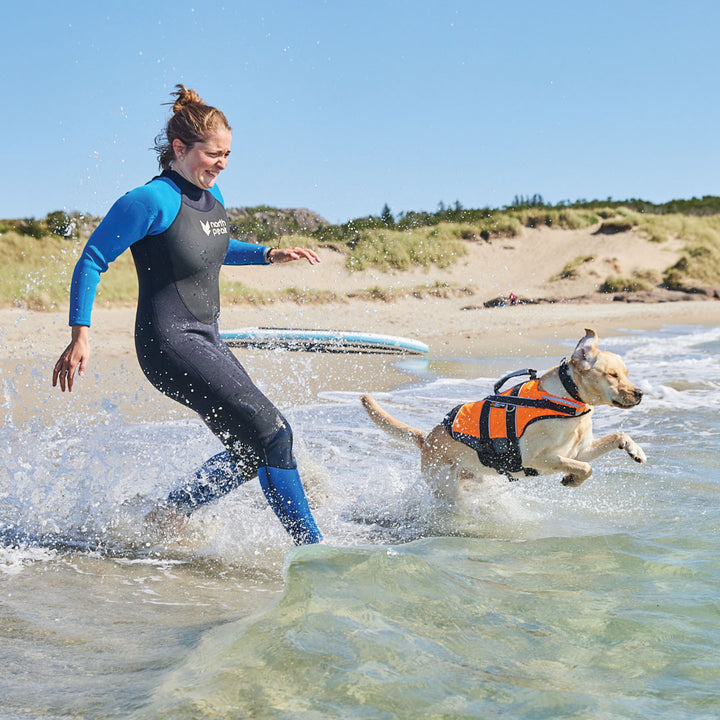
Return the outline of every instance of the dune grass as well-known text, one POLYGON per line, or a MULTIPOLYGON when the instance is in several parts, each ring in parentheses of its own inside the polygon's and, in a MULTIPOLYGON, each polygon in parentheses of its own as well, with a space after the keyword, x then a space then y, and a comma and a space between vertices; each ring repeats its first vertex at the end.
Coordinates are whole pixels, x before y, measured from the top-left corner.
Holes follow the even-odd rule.
POLYGON ((620 276, 608 276, 598 289, 599 293, 634 292, 641 292, 650 290, 657 285, 660 279, 657 274, 652 271, 634 272, 631 277, 627 278, 620 276))
POLYGON ((579 267, 584 264, 595 260, 595 256, 591 255, 581 255, 566 263, 559 273, 551 278, 551 280, 559 280, 577 277, 579 267))
MULTIPOLYGON (((720 285, 720 198, 707 197, 700 200, 674 202, 658 207, 642 201, 578 203, 572 206, 528 206, 493 209, 465 210, 458 206, 433 213, 406 213, 396 220, 389 213, 384 217, 367 216, 339 226, 324 227, 312 233, 292 233, 267 239, 268 244, 279 246, 299 245, 331 248, 346 255, 346 267, 353 272, 371 268, 402 271, 415 267, 448 267, 466 254, 469 243, 521 236, 524 227, 550 227, 564 229, 581 229, 598 225, 598 250, 602 249, 602 234, 630 230, 660 244, 676 237, 686 242, 680 259, 665 271, 660 281, 670 288, 688 289, 698 285, 720 285)), ((90 230, 97 224, 97 218, 52 213, 44 220, 0 220, 0 304, 51 310, 66 306, 72 271, 90 230)), ((125 253, 104 273, 95 304, 133 303, 137 296, 137 280, 130 252, 125 253)), ((292 287, 274 294, 221 280, 221 293, 224 301, 262 303, 286 299, 302 302, 331 302, 342 298, 331 292, 312 292, 292 287)), ((652 281, 648 278, 607 278, 605 287, 639 287, 652 281)), ((589 261, 591 256, 577 258, 564 267, 559 277, 572 277, 582 263, 589 261)), ((387 296, 387 292, 367 290, 367 296, 387 296)))
POLYGON ((372 229, 363 229, 346 238, 328 240, 327 236, 316 235, 302 236, 291 235, 280 238, 273 244, 280 247, 301 245, 315 249, 319 247, 328 247, 346 255, 346 266, 349 271, 360 271, 373 267, 388 270, 408 270, 413 266, 446 268, 468 252, 462 242, 463 234, 474 234, 474 230, 465 225, 444 223, 433 227, 404 230, 390 228, 372 229))
MULTIPOLYGON (((38 238, 10 231, 0 235, 0 253, 4 260, 0 267, 0 303, 36 310, 51 310, 66 306, 74 266, 82 250, 84 240, 48 235, 38 238)), ((102 278, 96 301, 97 305, 133 302, 137 296, 137 280, 130 252, 126 252, 114 262, 102 278)))
POLYGON ((73 243, 58 237, 40 239, 10 231, 5 233, 0 237, 3 261, 0 265, 0 297, 4 303, 40 310, 47 310, 55 308, 67 294, 73 265, 80 251, 73 243))
POLYGON ((656 242, 665 242, 671 237, 680 238, 686 242, 680 259, 665 271, 663 281, 669 288, 684 289, 694 284, 720 284, 720 215, 700 217, 671 214, 661 216, 643 216, 638 222, 637 229, 656 242))
POLYGON ((530 208, 519 210, 511 210, 507 211, 511 216, 515 216, 521 225, 532 228, 544 226, 562 229, 582 229, 593 226, 602 218, 598 210, 569 208, 543 207, 541 208, 530 208))
MULTIPOLYGON (((676 263, 666 269, 661 282, 671 289, 687 289, 697 284, 720 285, 720 215, 689 215, 677 212, 660 214, 646 213, 624 207, 613 208, 610 215, 603 213, 602 217, 608 218, 600 227, 599 232, 624 232, 631 229, 641 234, 652 242, 663 243, 673 238, 684 240, 686 244, 682 250, 682 256, 676 263)), ((616 285, 621 278, 605 280, 608 287, 616 285)), ((638 285, 636 281, 629 279, 625 282, 631 286, 638 285)), ((647 285, 647 277, 640 285, 647 285)))
POLYGON ((466 250, 459 240, 456 228, 449 224, 443 224, 430 229, 420 229, 405 231, 387 229, 380 231, 364 231, 358 240, 350 245, 346 266, 351 271, 362 270, 372 267, 397 270, 406 270, 413 266, 432 266, 444 268, 454 263, 457 258, 465 254, 466 250))

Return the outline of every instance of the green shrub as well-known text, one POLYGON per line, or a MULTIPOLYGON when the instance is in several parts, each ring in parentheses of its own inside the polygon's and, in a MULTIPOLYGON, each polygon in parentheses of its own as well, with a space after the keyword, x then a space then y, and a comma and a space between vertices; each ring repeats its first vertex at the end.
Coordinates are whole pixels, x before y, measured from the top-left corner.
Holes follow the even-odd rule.
MULTIPOLYGON (((393 214, 386 205, 380 216, 359 217, 342 225, 322 227, 314 232, 305 231, 293 215, 270 207, 258 207, 231 218, 236 237, 281 247, 295 245, 330 247, 346 255, 348 269, 375 267, 400 270, 427 266, 447 267, 466 252, 468 242, 521 235, 524 226, 581 229, 599 223, 601 231, 624 231, 631 228, 655 243, 679 239, 685 243, 680 259, 664 272, 662 279, 667 287, 689 288, 698 283, 720 285, 720 197, 708 196, 656 205, 639 199, 563 202, 552 207, 538 197, 520 198, 514 207, 466 209, 457 202, 452 206, 439 205, 437 212, 415 211, 393 214)), ((71 273, 83 243, 76 240, 96 227, 97 219, 57 210, 43 219, 0 220, 0 252, 4 261, 0 269, 0 302, 39 308, 66 305, 71 273)), ((98 303, 134 302, 138 288, 132 260, 127 252, 102 277, 98 292, 98 303)), ((222 292, 231 302, 268 302, 288 296, 299 302, 321 302, 328 299, 292 288, 271 294, 223 283, 222 292)), ((656 276, 638 274, 630 278, 608 277, 601 287, 606 293, 623 289, 644 289, 660 281, 656 276)), ((580 256, 566 265, 558 277, 572 277, 583 262, 590 262, 591 256, 580 256)), ((387 296, 389 291, 376 290, 377 294, 387 296)))
POLYGON ((602 222, 597 232, 601 234, 615 234, 629 231, 633 229, 633 224, 625 220, 607 220, 602 222))
POLYGON ((19 234, 39 239, 47 234, 46 228, 42 222, 34 219, 35 218, 25 218, 25 219, 18 221, 15 227, 16 230, 19 234))
POLYGON ((79 229, 77 219, 72 217, 63 211, 55 211, 47 215, 45 222, 48 231, 53 234, 65 238, 75 238, 79 237, 79 229))
POLYGON ((496 213, 476 223, 480 230, 480 234, 486 241, 495 238, 512 237, 516 237, 522 234, 523 225, 516 215, 501 213, 496 213))
POLYGON ((602 293, 627 292, 636 292, 649 290, 652 286, 647 280, 641 277, 635 276, 631 278, 625 278, 618 276, 610 276, 599 286, 598 291, 602 293))
POLYGON ((567 263, 559 273, 551 278, 553 280, 575 278, 578 274, 577 270, 581 265, 595 260, 595 256, 591 255, 583 255, 578 257, 567 263))
POLYGON ((665 272, 664 281, 668 287, 681 289, 692 285, 694 281, 711 284, 720 284, 720 244, 707 242, 705 243, 692 243, 685 247, 681 258, 665 272))

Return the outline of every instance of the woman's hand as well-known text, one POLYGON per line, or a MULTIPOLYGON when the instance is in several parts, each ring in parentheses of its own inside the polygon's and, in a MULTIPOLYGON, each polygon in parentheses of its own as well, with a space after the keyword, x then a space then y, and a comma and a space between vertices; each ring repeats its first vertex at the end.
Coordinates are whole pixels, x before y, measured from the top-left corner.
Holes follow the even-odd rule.
POLYGON ((72 340, 60 357, 54 367, 52 381, 53 388, 57 385, 59 379, 61 391, 65 391, 67 385, 68 393, 72 391, 76 369, 79 376, 83 376, 90 356, 89 335, 89 327, 75 324, 72 328, 72 340))
POLYGON ((272 248, 267 251, 267 258, 270 263, 285 263, 305 258, 312 265, 320 262, 320 258, 314 250, 308 248, 296 247, 291 248, 272 248))

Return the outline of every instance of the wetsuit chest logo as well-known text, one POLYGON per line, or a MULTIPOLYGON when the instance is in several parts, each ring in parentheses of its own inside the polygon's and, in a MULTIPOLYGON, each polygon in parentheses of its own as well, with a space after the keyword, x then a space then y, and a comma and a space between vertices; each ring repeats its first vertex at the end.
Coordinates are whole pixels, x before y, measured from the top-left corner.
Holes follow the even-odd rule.
POLYGON ((200 224, 204 233, 208 236, 228 235, 228 229, 226 219, 220 219, 213 221, 209 220, 204 222, 200 219, 200 224))

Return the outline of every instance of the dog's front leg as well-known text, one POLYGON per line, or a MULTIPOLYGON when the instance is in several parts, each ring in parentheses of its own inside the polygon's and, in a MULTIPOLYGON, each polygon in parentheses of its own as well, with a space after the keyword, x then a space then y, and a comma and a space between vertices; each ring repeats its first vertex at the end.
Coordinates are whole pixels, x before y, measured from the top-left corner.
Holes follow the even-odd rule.
POLYGON ((645 454, 641 447, 628 435, 622 432, 616 432, 593 440, 591 444, 577 455, 577 459, 582 461, 589 462, 615 449, 625 450, 632 459, 639 463, 645 462, 646 458, 645 454))
POLYGON ((564 473, 562 484, 569 487, 577 487, 590 477, 592 473, 592 468, 588 463, 578 459, 573 459, 557 455, 552 455, 539 458, 533 458, 527 465, 536 469, 542 474, 564 473))

